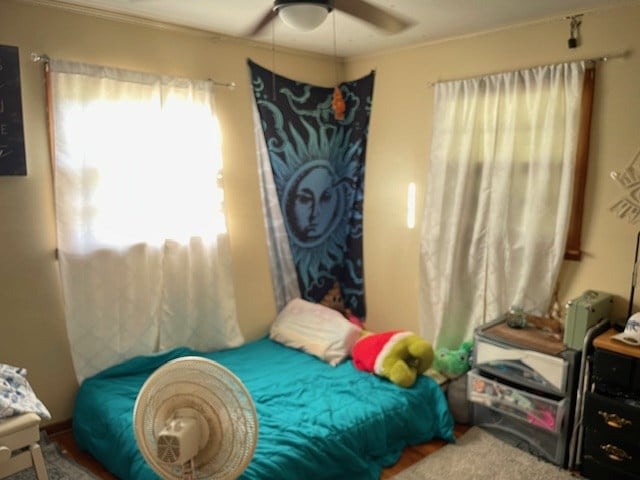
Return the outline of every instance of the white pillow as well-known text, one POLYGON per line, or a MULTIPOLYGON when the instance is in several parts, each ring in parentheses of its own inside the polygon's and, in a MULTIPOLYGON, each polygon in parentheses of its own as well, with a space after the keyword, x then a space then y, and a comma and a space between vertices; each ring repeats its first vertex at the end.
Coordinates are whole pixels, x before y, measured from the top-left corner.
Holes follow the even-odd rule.
POLYGON ((287 346, 302 350, 321 359, 334 366, 346 359, 351 353, 353 346, 360 336, 361 329, 349 321, 339 312, 328 307, 298 298, 290 301, 277 316, 270 329, 270 338, 287 346))

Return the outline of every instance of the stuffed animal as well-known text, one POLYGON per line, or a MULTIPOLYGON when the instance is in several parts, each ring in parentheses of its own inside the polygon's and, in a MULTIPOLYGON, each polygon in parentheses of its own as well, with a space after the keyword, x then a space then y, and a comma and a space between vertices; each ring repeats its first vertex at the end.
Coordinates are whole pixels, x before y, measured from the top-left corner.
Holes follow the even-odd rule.
POLYGON ((344 304, 344 300, 342 296, 341 287, 339 282, 335 281, 331 288, 327 292, 323 298, 319 302, 320 304, 338 311, 344 315, 346 319, 360 328, 364 330, 364 322, 359 318, 352 314, 350 309, 346 308, 344 304))
POLYGON ((430 343, 412 332, 406 331, 388 331, 380 333, 368 333, 357 341, 352 350, 352 357, 355 367, 360 370, 373 373, 403 387, 412 387, 418 375, 426 371, 431 365, 434 356, 433 349, 430 343))
POLYGON ((343 314, 345 314, 346 309, 345 307, 340 284, 338 281, 334 281, 332 287, 328 290, 324 296, 318 303, 338 311, 343 314))
POLYGON ((466 373, 470 368, 470 358, 473 346, 473 342, 469 340, 462 343, 461 347, 456 350, 451 350, 443 347, 436 349, 435 356, 433 363, 433 369, 449 379, 454 379, 466 373))

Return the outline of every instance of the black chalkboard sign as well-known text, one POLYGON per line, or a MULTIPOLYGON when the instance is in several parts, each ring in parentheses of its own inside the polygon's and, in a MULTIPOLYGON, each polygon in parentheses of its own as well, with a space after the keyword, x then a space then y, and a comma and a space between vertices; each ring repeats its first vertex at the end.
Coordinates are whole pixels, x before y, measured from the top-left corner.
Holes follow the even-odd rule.
POLYGON ((18 47, 0 45, 0 175, 26 175, 26 166, 20 80, 18 47))

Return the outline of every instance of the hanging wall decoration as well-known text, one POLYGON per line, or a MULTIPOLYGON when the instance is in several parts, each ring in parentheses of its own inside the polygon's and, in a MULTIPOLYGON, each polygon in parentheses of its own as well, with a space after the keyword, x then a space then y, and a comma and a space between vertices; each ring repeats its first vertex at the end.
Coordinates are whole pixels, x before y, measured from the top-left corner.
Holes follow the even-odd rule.
POLYGON ((619 218, 625 219, 632 224, 636 224, 640 222, 640 149, 632 161, 626 168, 619 172, 611 172, 611 177, 619 183, 622 188, 626 191, 626 195, 611 205, 610 210, 614 212, 619 218))
POLYGON ((339 85, 344 103, 344 111, 337 116, 334 107, 334 87, 319 87, 285 78, 249 61, 251 79, 260 122, 268 154, 283 221, 293 262, 295 266, 300 294, 306 300, 320 302, 338 284, 345 308, 362 319, 365 313, 362 243, 363 196, 366 148, 373 90, 374 72, 360 79, 339 85))
POLYGON ((26 175, 26 165, 21 96, 21 92, 18 47, 0 45, 0 175, 26 175))

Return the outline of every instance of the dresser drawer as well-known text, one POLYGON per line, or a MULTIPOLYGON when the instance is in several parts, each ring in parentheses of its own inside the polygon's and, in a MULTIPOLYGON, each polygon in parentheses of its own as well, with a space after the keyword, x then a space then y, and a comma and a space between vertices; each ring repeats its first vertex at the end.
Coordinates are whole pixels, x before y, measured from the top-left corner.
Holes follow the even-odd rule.
POLYGON ((636 359, 610 351, 600 349, 596 349, 594 357, 594 363, 593 378, 596 383, 601 383, 609 386, 613 386, 628 390, 632 389, 634 383, 636 366, 636 359))
POLYGON ((568 442, 564 432, 556 433, 535 427, 516 418, 485 406, 481 404, 471 403, 473 424, 482 427, 507 443, 546 461, 553 463, 559 466, 567 467, 568 447, 568 442))
POLYGON ((519 384, 531 389, 561 396, 566 394, 568 386, 568 361, 561 357, 550 355, 535 351, 515 347, 498 342, 490 341, 476 334, 474 349, 474 367, 493 376, 501 378, 507 381, 519 384))
POLYGON ((611 465, 600 462, 590 457, 585 457, 582 462, 580 471, 581 475, 590 480, 640 480, 640 476, 634 474, 630 472, 622 470, 621 468, 612 467, 611 465))
POLYGON ((632 404, 627 403, 623 400, 605 396, 597 393, 588 393, 585 398, 584 411, 584 422, 593 431, 619 437, 619 438, 631 441, 637 440, 640 436, 640 411, 638 403, 632 404))
POLYGON ((560 432, 565 409, 566 399, 556 400, 552 398, 540 396, 481 375, 479 371, 475 369, 467 373, 468 381, 467 391, 469 400, 518 419, 536 427, 553 432, 560 432))
POLYGON ((584 431, 584 457, 593 459, 604 465, 632 473, 636 474, 640 474, 640 451, 637 440, 631 441, 624 439, 619 435, 613 434, 609 431, 602 432, 591 428, 587 426, 584 431))

